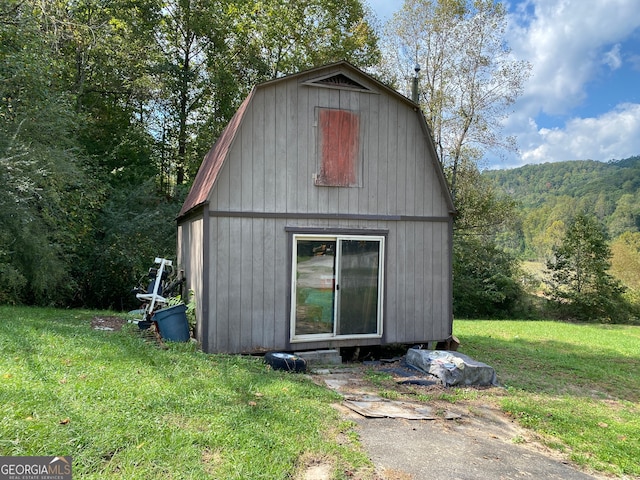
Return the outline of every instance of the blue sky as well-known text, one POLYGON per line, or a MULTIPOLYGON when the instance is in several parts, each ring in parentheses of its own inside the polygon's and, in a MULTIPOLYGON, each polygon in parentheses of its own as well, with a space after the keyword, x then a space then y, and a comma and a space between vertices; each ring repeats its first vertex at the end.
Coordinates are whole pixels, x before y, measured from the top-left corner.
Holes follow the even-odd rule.
MULTIPOLYGON (((528 164, 568 160, 581 160, 588 159, 606 161, 640 155, 640 0, 505 0, 509 13, 509 30, 507 40, 515 56, 530 62, 533 68, 531 77, 527 83, 523 94, 514 107, 514 112, 504 124, 504 133, 518 137, 519 152, 504 159, 488 159, 489 168, 510 168, 528 164)), ((365 0, 383 22, 402 6, 402 0, 365 0)))

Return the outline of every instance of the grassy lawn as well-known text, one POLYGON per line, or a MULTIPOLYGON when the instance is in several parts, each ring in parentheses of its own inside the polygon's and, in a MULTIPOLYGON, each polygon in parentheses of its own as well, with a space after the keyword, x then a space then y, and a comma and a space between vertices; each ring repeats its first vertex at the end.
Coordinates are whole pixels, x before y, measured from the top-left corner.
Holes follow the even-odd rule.
POLYGON ((180 479, 218 478, 225 479, 291 479, 304 465, 317 459, 333 464, 336 478, 345 478, 348 471, 372 472, 371 464, 355 442, 354 424, 342 421, 331 404, 337 401, 336 395, 299 375, 286 374, 268 369, 259 358, 203 354, 189 344, 173 344, 165 350, 143 337, 132 324, 117 332, 93 331, 89 322, 96 312, 0 307, 0 404, 3 410, 0 419, 0 455, 73 455, 74 478, 95 479, 144 479, 157 478, 180 479))
POLYGON ((621 476, 640 476, 640 326, 582 325, 542 321, 481 321, 462 320, 454 322, 454 332, 462 344, 459 350, 496 368, 500 382, 508 388, 505 395, 495 397, 502 409, 524 426, 533 430, 544 443, 567 454, 574 462, 585 467, 621 476))
MULTIPOLYGON (((299 477, 303 466, 317 460, 334 465, 334 478, 372 478, 372 466, 358 445, 354 424, 342 420, 331 404, 338 400, 337 395, 316 385, 305 377, 268 370, 260 358, 203 354, 190 344, 172 344, 166 349, 160 348, 131 325, 116 333, 91 329, 90 322, 99 312, 0 307, 0 404, 3 410, 0 420, 0 455, 73 455, 75 478, 108 478, 137 479, 162 478, 286 479, 299 477)), ((495 367, 504 389, 450 389, 435 400, 454 402, 494 402, 546 444, 561 451, 583 467, 629 478, 640 475, 640 327, 584 325, 536 321, 484 321, 456 320, 453 331, 462 343, 460 351, 495 367)), ((394 399, 400 395, 391 384, 383 395, 394 399)))

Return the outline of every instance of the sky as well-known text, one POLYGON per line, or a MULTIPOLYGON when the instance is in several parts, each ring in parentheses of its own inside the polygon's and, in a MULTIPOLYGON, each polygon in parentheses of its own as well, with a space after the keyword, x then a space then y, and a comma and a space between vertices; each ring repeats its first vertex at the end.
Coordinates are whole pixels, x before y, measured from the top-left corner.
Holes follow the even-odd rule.
MULTIPOLYGON (((507 41, 516 59, 529 61, 532 66, 531 76, 504 127, 504 134, 517 136, 519 152, 504 159, 487 157, 488 168, 506 169, 531 164, 569 160, 619 160, 640 154, 640 0, 504 0, 509 12, 507 41)), ((383 22, 402 6, 402 0, 365 0, 383 22)))

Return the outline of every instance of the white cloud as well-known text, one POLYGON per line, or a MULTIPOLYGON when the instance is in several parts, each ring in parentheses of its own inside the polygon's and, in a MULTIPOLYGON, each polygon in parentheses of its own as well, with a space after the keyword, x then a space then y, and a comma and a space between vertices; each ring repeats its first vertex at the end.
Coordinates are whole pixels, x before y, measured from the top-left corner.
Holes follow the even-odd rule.
POLYGON ((567 122, 564 128, 538 128, 533 121, 529 121, 529 130, 524 137, 529 139, 528 147, 521 147, 521 156, 523 163, 538 163, 561 160, 586 159, 602 160, 621 159, 636 155, 640 152, 640 104, 620 104, 613 110, 595 118, 575 118, 567 122))
POLYGON ((621 45, 618 43, 610 50, 604 54, 603 59, 603 63, 608 66, 612 70, 616 70, 622 66, 622 60, 620 51, 621 45))
MULTIPOLYGON (((637 93, 632 92, 616 102, 623 102, 608 112, 592 113, 592 118, 580 118, 571 112, 577 107, 585 106, 588 99, 592 109, 595 102, 587 98, 588 88, 626 70, 640 71, 640 51, 630 49, 628 40, 640 32, 640 0, 502 0, 512 4, 507 39, 515 58, 532 63, 532 74, 523 94, 514 106, 514 112, 504 123, 504 134, 517 136, 520 155, 506 155, 505 159, 487 158, 492 168, 509 168, 524 164, 577 159, 609 160, 626 158, 640 153, 640 106, 637 93), (551 119, 558 128, 536 124, 551 119)), ((380 16, 388 18, 402 6, 401 0, 366 0, 380 16)))
POLYGON ((638 45, 629 41, 640 30, 640 11, 637 0, 510 0, 514 2, 516 10, 510 17, 510 29, 507 40, 516 58, 528 60, 532 65, 532 74, 523 94, 514 107, 514 113, 505 123, 505 133, 517 136, 520 152, 520 156, 507 158, 509 165, 494 165, 500 168, 518 166, 523 164, 578 159, 608 160, 626 158, 640 153, 640 105, 633 91, 612 97, 621 103, 608 112, 590 113, 591 118, 580 118, 571 112, 577 107, 589 106, 591 110, 599 103, 594 99, 586 99, 591 87, 625 71, 640 70, 640 53, 629 49, 629 45, 638 45))
POLYGON ((612 68, 619 68, 623 57, 618 44, 640 26, 640 13, 637 0, 610 0, 606 2, 599 0, 526 0, 519 5, 519 13, 512 15, 509 43, 516 57, 529 60, 533 65, 532 75, 522 99, 519 103, 520 107, 526 108, 529 115, 534 116, 541 111, 551 115, 565 114, 583 101, 585 94, 585 85, 595 77, 604 64, 612 68))

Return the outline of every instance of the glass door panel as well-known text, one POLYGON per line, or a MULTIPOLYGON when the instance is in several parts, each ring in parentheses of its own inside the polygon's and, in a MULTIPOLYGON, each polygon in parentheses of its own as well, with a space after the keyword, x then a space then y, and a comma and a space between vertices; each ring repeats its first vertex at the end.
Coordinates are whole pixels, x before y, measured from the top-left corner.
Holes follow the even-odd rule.
POLYGON ((295 307, 295 335, 326 334, 334 334, 334 302, 336 251, 336 240, 298 240, 295 246, 296 250, 295 307))
POLYGON ((376 334, 378 330, 378 309, 380 250, 380 241, 359 240, 340 240, 339 273, 337 290, 338 304, 338 335, 376 334))
POLYGON ((294 235, 293 247, 292 298, 292 340, 303 338, 308 340, 339 336, 382 335, 382 260, 384 249, 384 238, 368 236, 337 236, 315 237, 304 235, 294 235))

